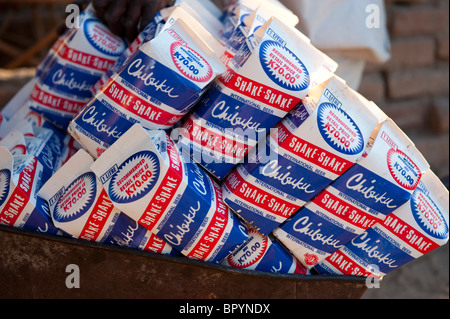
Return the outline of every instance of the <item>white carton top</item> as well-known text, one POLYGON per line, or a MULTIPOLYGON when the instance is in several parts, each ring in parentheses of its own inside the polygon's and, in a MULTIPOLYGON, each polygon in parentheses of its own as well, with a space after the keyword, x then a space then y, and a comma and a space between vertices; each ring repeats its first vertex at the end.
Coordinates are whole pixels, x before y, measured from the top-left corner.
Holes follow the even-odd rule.
POLYGON ((142 45, 141 50, 149 55, 154 57, 159 61, 165 65, 189 80, 196 83, 200 88, 204 88, 215 76, 224 72, 225 68, 214 48, 208 45, 202 37, 193 29, 189 25, 183 18, 179 18, 171 27, 164 32, 160 33, 156 38, 142 45), (177 58, 178 54, 178 50, 186 51, 185 53, 191 57, 191 61, 186 65, 185 60, 181 61, 177 58))
POLYGON ((211 48, 214 53, 220 57, 224 53, 224 48, 217 39, 218 34, 214 29, 210 29, 209 26, 204 23, 198 13, 193 10, 188 4, 183 2, 175 8, 168 18, 164 26, 161 31, 161 33, 172 27, 178 19, 182 19, 190 28, 191 30, 195 30, 198 37, 202 39, 206 43, 209 48, 205 48, 208 52, 211 48))
POLYGON ((218 20, 218 18, 214 15, 196 0, 188 0, 190 1, 182 0, 177 0, 174 7, 180 7, 185 10, 201 24, 213 35, 217 38, 219 35, 224 25, 218 20))

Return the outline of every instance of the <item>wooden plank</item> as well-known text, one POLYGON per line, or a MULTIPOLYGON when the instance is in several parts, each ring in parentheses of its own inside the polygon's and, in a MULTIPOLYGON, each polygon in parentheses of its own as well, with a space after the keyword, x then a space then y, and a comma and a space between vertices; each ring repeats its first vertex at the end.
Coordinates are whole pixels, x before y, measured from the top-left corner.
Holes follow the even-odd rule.
POLYGON ((58 34, 55 27, 55 29, 48 33, 44 38, 24 52, 19 54, 18 53, 18 57, 8 64, 5 68, 12 69, 21 66, 26 62, 31 60, 34 62, 33 57, 44 49, 46 48, 56 41, 58 37, 58 34))
POLYGON ((22 54, 22 51, 14 46, 1 40, 0 41, 0 51, 10 56, 14 57, 22 54))

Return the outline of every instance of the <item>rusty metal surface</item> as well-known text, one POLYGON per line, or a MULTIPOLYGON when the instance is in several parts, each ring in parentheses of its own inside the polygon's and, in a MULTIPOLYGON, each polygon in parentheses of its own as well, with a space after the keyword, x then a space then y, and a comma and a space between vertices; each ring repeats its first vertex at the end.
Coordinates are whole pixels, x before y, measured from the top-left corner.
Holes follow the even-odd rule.
POLYGON ((232 269, 217 265, 182 258, 163 256, 151 253, 66 238, 57 237, 0 226, 0 298, 48 298, 143 299, 250 299, 361 298, 367 289, 363 278, 326 276, 279 275, 267 273, 232 269), (80 288, 66 288, 66 278, 71 274, 65 271, 68 264, 76 264, 80 271, 80 288))

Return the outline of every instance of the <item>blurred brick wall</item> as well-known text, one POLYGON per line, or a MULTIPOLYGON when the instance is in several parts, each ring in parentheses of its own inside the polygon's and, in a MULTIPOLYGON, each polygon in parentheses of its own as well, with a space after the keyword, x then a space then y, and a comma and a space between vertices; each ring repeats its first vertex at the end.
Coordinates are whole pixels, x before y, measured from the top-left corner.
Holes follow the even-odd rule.
POLYGON ((368 65, 359 90, 363 95, 377 103, 405 132, 413 141, 427 159, 435 173, 442 178, 448 176, 449 170, 449 11, 449 0, 386 0, 392 55, 391 59, 383 65, 368 65))

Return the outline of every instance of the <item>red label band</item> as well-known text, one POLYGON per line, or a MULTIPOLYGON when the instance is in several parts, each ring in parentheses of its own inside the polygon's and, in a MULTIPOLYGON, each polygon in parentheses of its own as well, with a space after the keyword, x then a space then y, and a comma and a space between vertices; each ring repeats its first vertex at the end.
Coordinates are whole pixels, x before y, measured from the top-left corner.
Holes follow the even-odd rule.
POLYGON ((65 41, 61 39, 61 37, 57 39, 51 48, 51 51, 52 49, 55 53, 63 44, 64 46, 65 41))
POLYGON ((167 151, 169 154, 170 165, 168 170, 162 181, 140 219, 139 218, 139 223, 150 231, 152 231, 168 207, 170 203, 175 196, 177 191, 183 180, 183 174, 181 160, 175 146, 167 135, 167 151))
POLYGON ((421 253, 425 254, 441 246, 434 242, 428 237, 395 215, 391 214, 386 217, 382 225, 401 240, 421 253))
POLYGON ((22 212, 25 207, 28 203, 30 198, 38 163, 37 159, 34 157, 22 171, 19 176, 18 182, 16 188, 15 188, 0 214, 0 223, 11 226, 13 226, 22 212))
POLYGON ((233 158, 241 159, 249 152, 250 146, 232 139, 226 137, 219 133, 216 133, 195 123, 191 118, 188 118, 184 127, 190 129, 186 130, 182 130, 182 135, 186 138, 199 145, 224 156, 227 156, 233 158))
POLYGON ((103 229, 107 220, 109 217, 114 207, 105 190, 104 191, 103 187, 101 193, 79 237, 78 238, 92 241, 96 241, 99 235, 103 229))
POLYGON ((359 265, 346 255, 340 250, 338 250, 328 257, 326 261, 341 272, 342 274, 346 275, 350 275, 367 277, 371 276, 374 277, 378 277, 359 265))
POLYGON ((300 274, 304 275, 308 274, 308 269, 300 262, 295 258, 294 260, 295 266, 295 270, 292 272, 295 274, 300 274))
POLYGON ((0 214, 0 223, 10 226, 13 226, 25 207, 29 201, 29 198, 17 187, 16 187, 10 197, 8 201, 0 214))
POLYGON ((227 51, 225 51, 221 59, 224 65, 227 66, 231 60, 232 60, 234 56, 231 52, 227 51))
POLYGON ((67 43, 63 42, 57 53, 61 58, 65 60, 73 63, 83 67, 87 67, 101 72, 105 72, 115 65, 115 60, 107 59, 103 58, 80 51, 74 49, 67 46, 67 43))
POLYGON ((290 203, 271 194, 245 181, 236 170, 226 178, 225 184, 232 193, 247 202, 273 214, 284 218, 288 218, 302 207, 291 203, 290 203))
POLYGON ((92 87, 92 89, 95 94, 102 89, 105 84, 106 83, 104 78, 103 77, 99 79, 92 87))
POLYGON ((153 123, 161 125, 172 125, 185 116, 183 115, 175 115, 151 104, 141 98, 117 82, 112 81, 103 89, 103 94, 109 98, 114 102, 138 117, 153 123))
POLYGON ((40 104, 53 109, 70 113, 71 114, 78 114, 85 105, 85 102, 81 103, 76 101, 65 98, 59 97, 41 89, 37 83, 34 88, 30 96, 32 100, 40 104))
POLYGON ((216 206, 214 214, 211 219, 208 226, 203 233, 202 238, 198 241, 196 245, 190 252, 187 256, 191 258, 201 260, 205 260, 212 251, 216 246, 223 234, 228 223, 228 210, 222 200, 222 191, 220 187, 213 181, 213 183, 216 201, 216 206))
POLYGON ((354 163, 346 160, 332 153, 314 145, 290 133, 288 129, 284 125, 280 123, 277 127, 279 131, 278 136, 287 136, 282 143, 279 143, 280 147, 291 153, 316 165, 323 169, 340 176, 351 167, 354 163))
POLYGON ((366 212, 359 209, 327 191, 323 191, 312 201, 317 205, 326 211, 348 223, 365 230, 372 227, 376 224, 384 221, 366 212))
POLYGON ((223 75, 219 77, 219 81, 228 88, 233 90, 238 93, 265 104, 269 106, 287 113, 296 106, 301 100, 300 98, 290 95, 263 84, 262 84, 238 74, 231 69, 228 69, 223 75))
POLYGON ((163 240, 157 236, 153 233, 150 233, 150 237, 145 247, 144 246, 144 250, 149 251, 160 254, 163 252, 165 245, 167 245, 167 243, 163 240))

